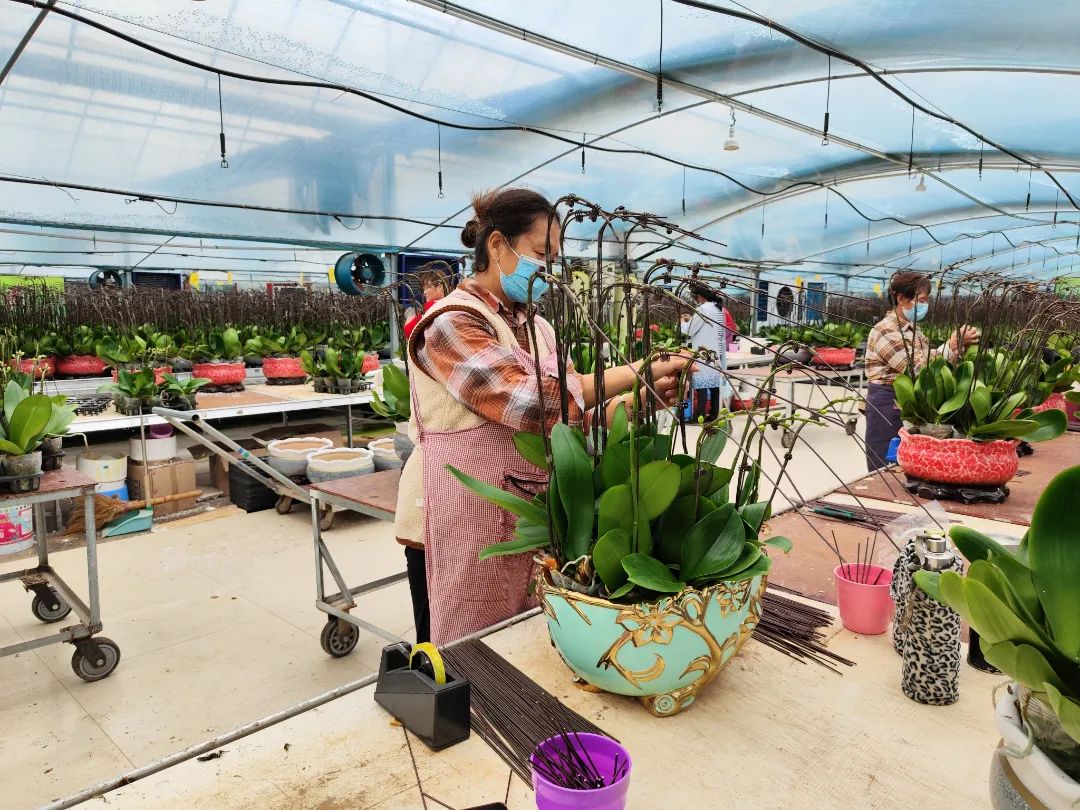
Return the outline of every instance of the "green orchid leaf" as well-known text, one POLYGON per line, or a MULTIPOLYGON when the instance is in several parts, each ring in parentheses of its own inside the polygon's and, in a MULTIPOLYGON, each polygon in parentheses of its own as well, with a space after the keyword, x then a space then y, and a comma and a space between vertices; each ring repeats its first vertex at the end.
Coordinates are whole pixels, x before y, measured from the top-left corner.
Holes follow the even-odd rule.
POLYGON ((715 465, 726 445, 728 438, 728 423, 726 420, 704 429, 699 440, 699 456, 702 461, 715 465))
POLYGON ((705 495, 709 492, 712 482, 712 470, 717 469, 708 464, 697 465, 693 463, 688 466, 682 466, 680 470, 680 482, 677 495, 682 496, 693 494, 705 495))
POLYGON ((684 538, 700 517, 717 508, 705 498, 696 499, 694 494, 678 497, 664 513, 659 522, 657 530, 656 547, 658 555, 666 564, 682 564, 682 549, 684 538))
POLYGON ((969 396, 969 403, 975 415, 977 424, 981 424, 985 423, 991 408, 991 396, 990 389, 983 383, 977 381, 969 396))
POLYGON ((538 434, 523 432, 519 432, 514 435, 513 440, 519 455, 526 461, 541 469, 547 469, 547 463, 544 437, 538 434))
POLYGON ((791 540, 786 537, 780 536, 774 536, 764 541, 764 545, 776 548, 783 552, 785 554, 789 554, 793 548, 793 544, 791 540))
POLYGON ((607 440, 608 446, 622 442, 628 436, 628 419, 626 403, 622 402, 616 408, 608 431, 607 440))
POLYGON ((1035 631, 1023 622, 1009 607, 1006 602, 998 597, 990 588, 980 581, 968 577, 963 580, 971 626, 990 644, 995 644, 1003 641, 1024 642, 1043 649, 1044 642, 1035 631))
POLYGON ((54 406, 50 398, 37 393, 26 398, 17 405, 8 424, 8 439, 15 445, 22 448, 22 454, 31 452, 37 447, 52 416, 54 406))
POLYGON ((545 529, 545 536, 541 539, 530 537, 516 538, 512 540, 488 546, 481 550, 477 558, 481 561, 500 556, 509 556, 537 550, 547 545, 548 540, 545 529))
POLYGON ((735 561, 723 569, 716 571, 706 571, 701 575, 701 579, 718 580, 724 580, 734 576, 755 564, 762 555, 761 549, 753 543, 745 543, 735 561))
POLYGON ((948 605, 940 590, 940 583, 941 573, 922 570, 918 570, 914 572, 913 577, 915 584, 929 596, 936 601, 948 605))
POLYGON ((990 559, 1005 586, 1007 601, 1011 608, 1030 625, 1040 627, 1044 625, 1044 613, 1035 589, 1031 571, 1010 554, 995 554, 990 559))
POLYGON ((739 508, 739 512, 746 526, 746 539, 756 539, 762 525, 768 518, 771 512, 771 504, 767 501, 754 503, 746 504, 739 508))
POLYGON ((684 540, 682 574, 689 579, 696 579, 725 569, 734 563, 741 551, 745 541, 745 528, 742 518, 736 511, 721 508, 700 519, 684 540), (702 546, 706 547, 704 553, 698 556, 697 551, 702 546))
POLYGON ((630 477, 631 459, 631 447, 627 444, 615 444, 609 442, 603 453, 600 466, 601 479, 605 487, 613 487, 628 481, 630 477))
POLYGON ((593 565, 602 582, 609 592, 618 589, 627 581, 628 577, 626 570, 622 567, 622 560, 631 553, 631 541, 630 534, 622 529, 612 529, 602 535, 593 548, 592 555, 593 565))
MULTIPOLYGON (((953 571, 945 571, 940 573, 938 580, 938 593, 936 598, 958 612, 962 618, 970 624, 972 623, 970 610, 964 578, 953 571)), ((916 582, 919 582, 918 573, 916 571, 916 582)))
POLYGON ((1080 586, 1080 554, 1077 550, 1076 518, 1073 512, 1080 487, 1080 466, 1074 466, 1057 475, 1047 486, 1036 505, 1027 538, 1027 549, 1034 585, 1055 642, 1069 658, 1080 661, 1080 586))
POLYGON ((760 553, 751 565, 734 573, 719 576, 715 579, 731 582, 736 582, 743 581, 768 574, 771 569, 772 560, 766 555, 760 553))
POLYGON ((605 491, 598 501, 598 534, 602 536, 616 529, 624 530, 630 536, 633 530, 634 520, 632 491, 629 484, 620 484, 605 491))
POLYGON ((905 374, 900 374, 893 383, 893 387, 897 405, 903 413, 910 414, 914 412, 916 401, 914 390, 914 384, 911 378, 905 374))
POLYGON ((595 516, 592 476, 592 462, 583 445, 570 427, 563 423, 557 423, 551 433, 551 449, 559 498, 567 517, 567 530, 562 542, 567 560, 576 559, 586 554, 592 542, 595 516))
POLYGON ((628 581, 617 589, 609 594, 608 598, 613 601, 622 597, 629 593, 634 588, 636 583, 628 581))
POLYGON ((970 562, 989 559, 993 555, 1009 555, 1008 550, 991 538, 971 528, 956 524, 949 529, 949 536, 966 560, 970 562))
POLYGON ((685 582, 677 581, 669 568, 658 560, 646 554, 634 553, 623 557, 622 565, 631 582, 649 590, 661 593, 679 593, 687 587, 685 582))
POLYGON ((681 470, 676 464, 662 459, 648 463, 641 467, 638 473, 638 501, 639 518, 650 521, 660 516, 671 504, 675 499, 681 482, 681 470))
POLYGON ((519 517, 524 518, 536 524, 547 525, 547 513, 532 502, 524 499, 499 487, 472 477, 447 464, 447 469, 467 488, 483 499, 519 517))
POLYGON ((1038 424, 1038 428, 1024 436, 1026 442, 1035 443, 1054 439, 1064 434, 1067 430, 1068 418, 1065 412, 1056 408, 1051 408, 1044 411, 1038 412, 1026 417, 1026 421, 1033 421, 1038 424))
POLYGON ((1033 433, 1039 428, 1039 423, 1032 420, 1008 419, 970 428, 969 435, 974 438, 1021 438, 1033 433))
POLYGON ((16 456, 23 455, 24 453, 23 449, 6 438, 0 438, 0 454, 16 456))

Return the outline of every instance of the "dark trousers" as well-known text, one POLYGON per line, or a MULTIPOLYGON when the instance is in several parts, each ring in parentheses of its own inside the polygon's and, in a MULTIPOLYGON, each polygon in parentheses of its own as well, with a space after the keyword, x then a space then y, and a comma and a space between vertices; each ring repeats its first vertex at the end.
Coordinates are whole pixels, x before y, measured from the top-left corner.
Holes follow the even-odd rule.
POLYGON ((886 457, 891 440, 897 436, 902 426, 899 410, 896 405, 894 392, 891 385, 872 383, 868 385, 865 438, 867 467, 871 472, 887 465, 886 457))
POLYGON ((412 605, 416 638, 416 643, 422 643, 430 640, 430 626, 429 607, 424 550, 405 546, 405 553, 408 579, 412 605))
POLYGON ((695 389, 694 416, 706 416, 715 419, 720 409, 720 391, 719 387, 695 389), (711 403, 711 410, 707 411, 707 403, 711 403))

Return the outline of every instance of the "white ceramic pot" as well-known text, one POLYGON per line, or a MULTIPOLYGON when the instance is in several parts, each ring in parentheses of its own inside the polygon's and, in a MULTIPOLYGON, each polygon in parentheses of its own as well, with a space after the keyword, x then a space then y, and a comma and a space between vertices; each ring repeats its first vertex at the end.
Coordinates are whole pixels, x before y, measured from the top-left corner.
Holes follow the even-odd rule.
POLYGON ((268 457, 267 461, 269 465, 286 476, 301 476, 306 473, 308 456, 315 451, 332 448, 333 443, 330 439, 315 437, 296 437, 277 440, 269 442, 267 446, 268 457))
POLYGON ((372 451, 364 448, 333 448, 312 452, 307 459, 307 476, 312 483, 358 476, 374 472, 374 460, 372 451))
POLYGON ((1050 810, 1072 810, 1080 805, 1080 785, 1066 774, 1035 745, 1025 756, 1012 756, 1028 749, 1028 737, 1016 707, 1017 684, 1013 683, 997 694, 995 723, 1002 736, 1002 747, 995 751, 991 771, 991 799, 995 810, 1033 806, 1018 787, 1021 787, 1050 810))
POLYGON ((123 481, 127 478, 127 465, 128 457, 124 454, 112 451, 100 451, 88 450, 81 453, 76 460, 76 469, 89 477, 96 483, 109 483, 123 481))
MULTIPOLYGON (((173 436, 155 438, 148 436, 146 440, 146 456, 145 461, 152 462, 167 461, 177 456, 177 438, 173 436)), ((129 438, 129 455, 132 460, 140 462, 144 461, 142 453, 142 444, 138 437, 129 438)))
POLYGON ((368 445, 368 449, 372 451, 375 470, 382 471, 401 468, 403 462, 399 457, 395 449, 395 438, 384 438, 372 441, 368 445))

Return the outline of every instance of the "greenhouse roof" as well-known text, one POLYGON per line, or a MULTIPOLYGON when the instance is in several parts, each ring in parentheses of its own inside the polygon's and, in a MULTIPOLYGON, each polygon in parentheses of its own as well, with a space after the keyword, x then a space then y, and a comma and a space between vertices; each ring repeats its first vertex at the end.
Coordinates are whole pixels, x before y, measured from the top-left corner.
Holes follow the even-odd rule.
MULTIPOLYGON (((752 5, 671 0, 462 0, 243 0, 177 3, 173 0, 74 0, 4 0, 0 13, 0 259, 3 273, 37 265, 252 269, 296 271, 297 255, 321 274, 341 249, 363 246, 424 251, 457 249, 471 193, 504 184, 527 184, 554 198, 572 192, 606 207, 655 212, 703 236, 701 240, 638 232, 632 255, 708 261, 721 256, 800 274, 851 276, 856 284, 876 282, 896 268, 986 270, 1047 277, 1070 272, 1080 246, 1080 152, 1070 103, 1079 68, 1074 32, 1080 29, 1080 3, 1007 0, 760 0, 752 5), (733 119, 738 150, 724 149, 733 119)), ((575 232, 574 252, 586 252, 592 228, 575 232)))

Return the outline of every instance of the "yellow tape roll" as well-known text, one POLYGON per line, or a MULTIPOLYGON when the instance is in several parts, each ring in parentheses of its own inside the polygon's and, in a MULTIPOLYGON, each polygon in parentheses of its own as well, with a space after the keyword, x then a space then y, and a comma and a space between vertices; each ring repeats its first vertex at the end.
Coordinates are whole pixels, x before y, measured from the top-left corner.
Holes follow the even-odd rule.
POLYGON ((412 668, 414 659, 418 653, 422 653, 430 661, 433 670, 435 683, 438 685, 445 685, 447 681, 445 667, 442 657, 435 646, 428 642, 424 642, 415 645, 412 649, 410 657, 410 668, 412 668))

